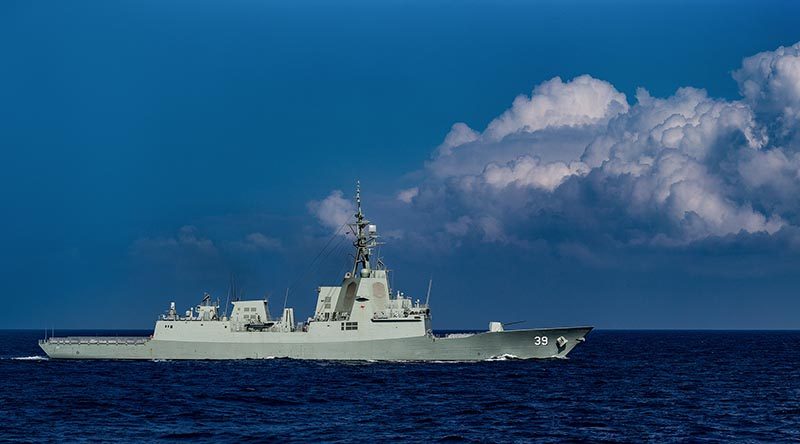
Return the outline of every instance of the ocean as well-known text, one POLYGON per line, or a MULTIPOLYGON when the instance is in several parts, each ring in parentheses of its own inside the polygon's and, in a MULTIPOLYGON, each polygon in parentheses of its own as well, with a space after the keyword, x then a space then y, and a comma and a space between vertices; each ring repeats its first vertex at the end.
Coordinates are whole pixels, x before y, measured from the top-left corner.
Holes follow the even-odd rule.
MULTIPOLYGON (((759 442, 800 441, 800 332, 744 331, 595 331, 565 360, 514 360, 468 363, 360 362, 297 361, 288 359, 184 362, 48 361, 36 344, 43 331, 0 331, 0 441, 41 442, 445 442, 697 442, 744 441, 759 442)), ((94 331, 69 334, 114 334, 94 331)))

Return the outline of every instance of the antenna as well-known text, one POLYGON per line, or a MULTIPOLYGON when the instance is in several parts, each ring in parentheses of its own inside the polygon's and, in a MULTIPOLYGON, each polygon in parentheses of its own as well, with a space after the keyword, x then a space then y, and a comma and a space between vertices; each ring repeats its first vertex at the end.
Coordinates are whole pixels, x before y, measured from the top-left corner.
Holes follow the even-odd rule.
POLYGON ((228 308, 230 301, 230 289, 229 287, 226 297, 226 302, 223 316, 226 317, 227 317, 228 312, 228 308))
POLYGON ((285 299, 283 308, 285 313, 285 311, 287 305, 289 292, 289 288, 287 287, 285 295, 285 299))
POLYGON ((426 300, 425 304, 427 308, 429 305, 429 301, 431 292, 432 282, 432 276, 429 281, 428 289, 427 290, 426 300))
POLYGON ((234 278, 233 273, 231 273, 230 278, 229 286, 226 298, 226 302, 224 312, 224 317, 227 317, 233 286, 234 278))
POLYGON ((362 214, 361 209, 360 187, 360 180, 357 180, 356 193, 356 199, 358 214, 362 214))

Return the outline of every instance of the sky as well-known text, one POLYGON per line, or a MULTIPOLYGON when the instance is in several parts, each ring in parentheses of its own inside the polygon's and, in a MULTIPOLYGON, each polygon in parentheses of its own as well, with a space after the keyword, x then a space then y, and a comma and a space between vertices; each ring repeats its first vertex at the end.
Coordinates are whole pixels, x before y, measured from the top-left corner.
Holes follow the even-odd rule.
POLYGON ((5 311, 0 328, 148 328, 172 300, 180 307, 195 305, 206 291, 224 301, 232 273, 247 297, 269 297, 277 314, 287 287, 299 320, 313 313, 316 286, 338 284, 347 265, 349 240, 334 231, 351 213, 355 182, 361 180, 365 211, 384 236, 380 254, 393 272, 393 287, 422 299, 431 276, 435 328, 485 328, 489 321, 526 321, 524 326, 593 325, 602 328, 800 329, 800 53, 800 3, 789 1, 302 1, 10 1, 0 2, 0 292, 5 311))

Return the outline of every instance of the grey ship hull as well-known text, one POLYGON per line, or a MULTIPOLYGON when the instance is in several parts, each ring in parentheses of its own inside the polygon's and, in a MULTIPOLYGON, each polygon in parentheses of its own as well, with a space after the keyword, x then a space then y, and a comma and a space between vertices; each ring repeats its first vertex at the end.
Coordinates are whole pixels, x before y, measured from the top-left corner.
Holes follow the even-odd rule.
POLYGON ((49 358, 62 359, 180 360, 216 360, 286 358, 322 360, 435 361, 478 361, 504 356, 511 356, 524 359, 537 358, 563 358, 578 344, 582 342, 592 327, 570 327, 565 328, 527 329, 480 333, 464 337, 443 337, 420 336, 406 338, 354 341, 281 343, 267 342, 269 333, 265 333, 264 342, 231 342, 227 341, 211 342, 177 341, 142 338, 52 338, 38 342, 49 358), (548 337, 547 345, 542 344, 541 337, 548 337))

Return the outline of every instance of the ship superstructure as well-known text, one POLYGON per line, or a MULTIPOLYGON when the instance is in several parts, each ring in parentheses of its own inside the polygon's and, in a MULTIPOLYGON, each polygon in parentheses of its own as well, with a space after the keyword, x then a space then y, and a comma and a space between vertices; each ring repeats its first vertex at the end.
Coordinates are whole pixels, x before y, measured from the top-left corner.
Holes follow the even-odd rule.
POLYGON ((354 237, 355 254, 352 269, 344 274, 340 285, 318 287, 315 313, 303 322, 295 323, 294 309, 285 307, 277 320, 271 317, 267 300, 234 300, 230 316, 220 313, 220 305, 205 294, 200 304, 180 315, 172 302, 168 311, 157 320, 152 336, 148 338, 90 337, 53 337, 40 341, 41 348, 52 358, 79 359, 253 359, 283 357, 304 359, 357 360, 482 360, 505 356, 524 358, 565 357, 585 336, 592 327, 505 330, 500 322, 491 322, 488 332, 438 337, 431 332, 431 307, 390 288, 387 268, 372 252, 378 244, 378 229, 363 215, 359 185, 357 187, 355 220, 349 226, 354 237))

